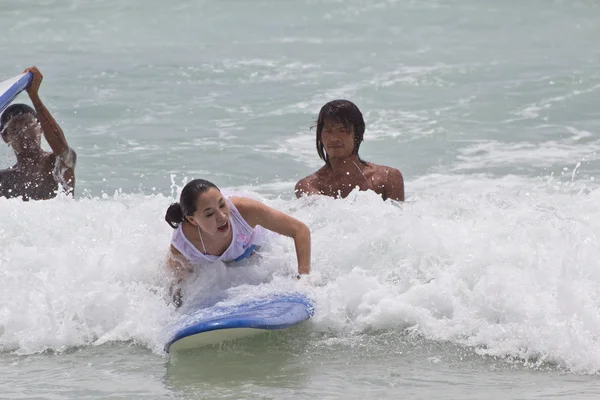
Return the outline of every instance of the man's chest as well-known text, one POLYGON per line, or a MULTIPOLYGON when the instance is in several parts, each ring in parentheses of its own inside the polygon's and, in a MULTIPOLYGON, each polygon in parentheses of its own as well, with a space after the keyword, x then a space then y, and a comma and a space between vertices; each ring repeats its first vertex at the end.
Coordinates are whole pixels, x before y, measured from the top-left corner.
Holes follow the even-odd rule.
POLYGON ((359 176, 361 177, 351 176, 346 177, 340 176, 342 177, 332 177, 320 180, 319 185, 319 191, 323 194, 328 196, 346 198, 357 186, 361 192, 362 191, 373 190, 377 192, 376 188, 369 176, 359 176))
POLYGON ((22 169, 16 168, 10 175, 10 179, 7 180, 6 184, 15 197, 24 196, 33 199, 45 199, 53 196, 58 187, 56 182, 53 176, 51 168, 44 168, 44 166, 34 167, 36 168, 22 169))

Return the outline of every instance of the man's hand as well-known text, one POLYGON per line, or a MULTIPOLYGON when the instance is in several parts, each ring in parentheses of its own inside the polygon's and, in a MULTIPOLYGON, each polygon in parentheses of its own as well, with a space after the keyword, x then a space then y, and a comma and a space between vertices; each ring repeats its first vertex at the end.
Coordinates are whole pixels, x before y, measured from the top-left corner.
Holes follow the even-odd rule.
POLYGON ((38 94, 38 91, 42 81, 43 77, 42 73, 35 66, 31 66, 33 67, 27 68, 24 72, 24 73, 31 72, 33 76, 31 83, 29 85, 26 90, 27 92, 30 96, 34 95, 34 96, 38 94))

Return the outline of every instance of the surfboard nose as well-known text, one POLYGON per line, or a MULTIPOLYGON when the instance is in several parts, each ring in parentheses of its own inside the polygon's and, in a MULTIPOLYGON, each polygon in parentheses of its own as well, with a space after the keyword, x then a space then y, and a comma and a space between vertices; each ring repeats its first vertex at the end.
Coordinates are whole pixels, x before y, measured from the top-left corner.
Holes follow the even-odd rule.
POLYGON ((20 93, 28 87, 34 75, 30 72, 19 75, 1 82, 0 83, 0 112, 1 114, 16 97, 20 93))

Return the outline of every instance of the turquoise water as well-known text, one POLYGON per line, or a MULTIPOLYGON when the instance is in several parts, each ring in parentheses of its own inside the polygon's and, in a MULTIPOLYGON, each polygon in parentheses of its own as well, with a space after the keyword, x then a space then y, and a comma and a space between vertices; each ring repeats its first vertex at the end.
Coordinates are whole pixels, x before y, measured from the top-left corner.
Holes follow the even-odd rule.
MULTIPOLYGON (((78 154, 76 198, 34 203, 0 199, 0 362, 3 372, 0 393, 7 398, 278 398, 282 397, 361 398, 379 395, 385 398, 593 398, 600 363, 599 264, 600 169, 599 110, 600 6, 590 1, 477 2, 473 1, 182 1, 178 3, 45 0, 0 3, 0 25, 4 30, 0 74, 7 79, 36 64, 45 76, 40 93, 78 154), (187 178, 204 177, 222 187, 251 191, 269 204, 306 222, 312 230, 314 283, 303 288, 318 302, 315 318, 301 327, 175 358, 162 353, 161 327, 173 318, 173 310, 164 303, 162 264, 171 231, 162 217, 187 178), (367 160, 399 168, 404 173, 407 201, 399 208, 366 193, 355 193, 345 200, 321 199, 311 204, 293 199, 294 183, 320 166, 311 127, 321 106, 333 98, 348 98, 360 107, 368 124, 361 155, 367 160)), ((293 244, 281 238, 265 264, 235 278, 245 292, 291 287, 285 275, 294 267, 293 244)), ((1 147, 0 167, 14 162, 9 148, 1 147)))

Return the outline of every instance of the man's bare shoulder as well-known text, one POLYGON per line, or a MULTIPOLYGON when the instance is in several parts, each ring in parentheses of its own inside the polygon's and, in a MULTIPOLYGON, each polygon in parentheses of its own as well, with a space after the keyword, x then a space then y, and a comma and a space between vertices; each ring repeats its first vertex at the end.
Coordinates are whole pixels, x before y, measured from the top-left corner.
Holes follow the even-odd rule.
POLYGON ((404 179, 402 173, 397 168, 381 165, 377 165, 373 164, 373 173, 372 178, 377 188, 377 191, 381 193, 384 199, 390 198, 399 201, 404 201, 404 179))
POLYGON ((294 191, 297 197, 306 194, 315 194, 320 193, 320 183, 322 178, 319 175, 322 174, 323 167, 319 170, 301 179, 297 182, 295 186, 294 191))
POLYGON ((402 178, 401 172, 396 168, 388 166, 382 165, 378 165, 373 163, 369 163, 369 165, 372 169, 372 172, 375 178, 387 180, 390 179, 394 180, 395 179, 402 178))
POLYGON ((297 182, 295 186, 294 191, 297 197, 304 194, 309 194, 314 188, 315 184, 318 180, 315 174, 310 175, 305 177, 301 179, 297 182))

